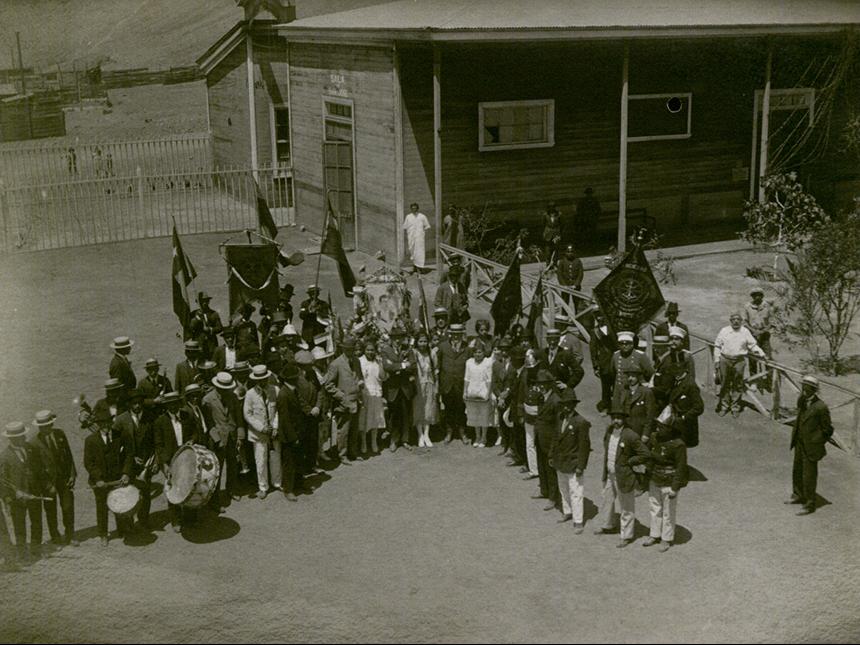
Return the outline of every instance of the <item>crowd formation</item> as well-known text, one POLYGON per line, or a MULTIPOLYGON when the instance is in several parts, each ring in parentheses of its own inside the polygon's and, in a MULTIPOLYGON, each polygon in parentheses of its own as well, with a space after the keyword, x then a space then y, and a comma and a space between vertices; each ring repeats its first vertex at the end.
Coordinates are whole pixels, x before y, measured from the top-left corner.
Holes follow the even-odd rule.
MULTIPOLYGON (((96 503, 98 532, 103 544, 109 543, 107 495, 113 486, 137 485, 141 500, 133 516, 115 516, 119 536, 149 528, 152 480, 159 472, 167 477, 172 458, 186 443, 201 444, 216 454, 221 466, 218 489, 208 503, 215 513, 254 489, 250 496, 263 500, 275 490, 295 502, 322 466, 365 459, 382 450, 413 450, 456 441, 479 448, 497 446, 526 479, 538 481, 537 495, 579 534, 584 530, 584 478, 591 450, 590 423, 580 413, 576 389, 584 378, 583 339, 560 319, 542 335, 517 323, 495 336, 490 321, 479 319, 468 337, 469 303, 455 264, 436 292, 431 324, 402 319, 387 331, 369 309, 363 286, 355 287, 354 310, 331 347, 332 312, 314 284, 294 317, 291 285, 284 286, 275 310, 243 305, 227 326, 202 292, 188 328, 184 359, 174 367, 172 382, 155 358, 148 359, 139 379, 129 358, 134 342, 125 336, 114 339, 104 395, 92 407, 81 401, 80 424, 89 430, 82 459, 96 503)), ((603 436, 602 503, 595 534, 620 532, 619 548, 633 542, 636 496, 646 493, 651 517, 650 535, 642 545, 672 548, 678 495, 688 482, 687 450, 699 443, 698 418, 704 411, 686 326, 680 321, 677 303, 668 303, 667 319, 655 328, 653 350, 640 349, 635 331, 612 332, 598 311, 587 344, 594 376, 602 385, 596 411, 611 418, 603 436)), ((19 556, 26 559, 27 517, 30 524, 30 554, 41 546, 43 512, 53 542, 75 545, 74 514, 75 462, 65 433, 54 426, 54 415, 46 410, 35 414, 36 437, 27 442, 24 423, 8 423, 4 433, 10 445, 0 458, 0 488, 11 517, 19 556), (64 533, 57 527, 59 503, 64 533)), ((751 332, 734 317, 717 339, 715 355, 723 375, 718 412, 736 411, 738 357, 763 353, 751 332)), ((801 448, 796 451, 794 501, 814 511, 816 454, 801 448)), ((827 436, 826 406, 815 398, 816 382, 805 378, 803 409, 815 410, 817 424, 827 436)), ((168 503, 170 522, 175 531, 196 520, 197 511, 168 503)))

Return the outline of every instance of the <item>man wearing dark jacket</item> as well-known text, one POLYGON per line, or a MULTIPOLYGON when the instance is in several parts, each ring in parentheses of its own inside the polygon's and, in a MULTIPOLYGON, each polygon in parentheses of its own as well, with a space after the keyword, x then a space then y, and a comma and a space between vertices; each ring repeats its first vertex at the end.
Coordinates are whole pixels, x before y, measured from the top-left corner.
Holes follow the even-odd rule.
POLYGON ((195 382, 199 372, 199 364, 202 356, 201 347, 198 341, 194 340, 187 340, 184 345, 184 349, 186 358, 176 365, 174 383, 175 391, 180 394, 184 393, 186 387, 190 384, 195 382))
POLYGON ((109 377, 119 379, 126 389, 131 389, 136 387, 137 381, 128 357, 135 342, 126 337, 116 337, 111 345, 114 352, 109 368, 109 377))
POLYGON ((589 435, 590 423, 577 413, 576 408, 578 400, 573 389, 566 389, 560 393, 559 397, 563 412, 560 432, 551 448, 549 463, 556 470, 558 485, 562 498, 563 516, 560 522, 565 522, 572 519, 575 533, 582 534, 584 526, 584 488, 583 477, 591 448, 589 435))
POLYGON ((284 494, 287 500, 293 502, 297 501, 296 493, 304 492, 304 486, 300 429, 302 413, 296 386, 299 374, 299 367, 294 363, 289 363, 282 368, 281 376, 283 383, 279 390, 277 398, 278 430, 282 444, 282 477, 284 494))
POLYGON ((38 429, 38 433, 31 444, 39 450, 46 477, 46 497, 52 498, 43 502, 46 519, 52 541, 56 544, 70 544, 77 547, 78 543, 74 536, 74 489, 77 473, 71 450, 66 435, 63 430, 54 427, 55 415, 49 410, 43 410, 36 413, 34 423, 38 429), (61 538, 58 528, 57 515, 57 501, 59 501, 66 536, 61 538))
POLYGON ((561 409, 559 398, 554 388, 555 380, 551 373, 541 369, 537 374, 536 384, 543 396, 543 400, 539 402, 535 423, 535 445, 537 452, 537 460, 540 489, 540 495, 536 498, 546 498, 548 503, 544 510, 561 509, 562 507, 556 473, 549 464, 549 458, 550 450, 558 437, 561 409))
MULTIPOLYGON (((165 409, 164 413, 156 419, 153 429, 156 459, 165 477, 169 476, 171 460, 181 446, 190 441, 198 443, 197 428, 196 423, 185 413, 181 411, 182 401, 179 393, 174 391, 165 394, 162 398, 165 409)), ((181 531, 182 509, 179 505, 168 503, 171 524, 173 531, 178 533, 181 531)))
POLYGON ((238 485, 239 468, 237 446, 240 435, 244 435, 244 417, 241 405, 235 393, 236 382, 230 373, 221 371, 211 381, 214 388, 203 397, 202 407, 208 429, 208 446, 217 455, 220 464, 219 489, 213 497, 212 506, 222 508, 227 505, 227 499, 220 499, 221 481, 225 482, 226 491, 228 496, 235 499, 239 494, 238 485))
POLYGON ((140 528, 148 529, 149 514, 151 503, 150 483, 154 468, 154 445, 152 423, 145 413, 143 406, 144 392, 138 388, 129 393, 129 409, 116 417, 113 428, 119 433, 126 450, 124 472, 140 491, 140 503, 136 512, 140 528))
POLYGON ((37 559, 41 553, 42 535, 42 502, 40 498, 45 494, 46 485, 44 468, 39 451, 26 441, 26 428, 22 422, 13 422, 6 425, 3 434, 8 441, 8 445, 0 456, 0 495, 10 512, 16 540, 17 559, 24 564, 27 560, 27 517, 30 522, 30 556, 37 559))
MULTIPOLYGON (((93 431, 84 441, 84 464, 89 476, 88 480, 95 496, 98 533, 103 546, 108 546, 108 513, 107 498, 111 488, 110 483, 115 482, 123 486, 128 485, 129 477, 124 472, 126 456, 126 448, 119 433, 113 429, 114 422, 106 408, 93 413, 93 431)), ((117 533, 121 538, 126 534, 127 523, 123 518, 115 516, 117 533)))
POLYGON ((386 377, 382 385, 389 412, 391 442, 390 448, 393 452, 401 445, 411 451, 409 436, 412 425, 412 400, 415 395, 416 363, 413 352, 409 346, 409 340, 405 331, 397 326, 390 331, 391 344, 381 344, 379 351, 379 358, 386 377))
POLYGON ((625 369, 626 386, 620 398, 620 402, 628 416, 627 424, 646 444, 649 440, 655 418, 657 414, 653 391, 641 382, 642 373, 638 365, 632 365, 625 369))
POLYGON ((658 424, 654 433, 651 448, 651 471, 649 487, 649 500, 651 520, 650 525, 650 536, 643 543, 644 547, 652 546, 662 542, 659 552, 665 552, 670 549, 674 540, 677 496, 681 488, 685 487, 688 481, 686 444, 678 435, 677 427, 658 424))
POLYGON ((826 454, 826 441, 832 437, 833 429, 828 406, 818 397, 819 383, 818 378, 808 375, 802 378, 802 391, 798 401, 798 411, 792 434, 790 448, 794 450, 794 458, 792 475, 793 487, 792 497, 785 503, 792 504, 803 504, 803 508, 796 515, 805 515, 813 513, 816 508, 816 493, 818 469, 818 463, 826 454))
POLYGON ((466 422, 463 396, 465 368, 470 352, 464 340, 464 328, 462 324, 456 323, 449 327, 449 338, 440 342, 438 349, 437 369, 439 373, 440 393, 444 408, 442 414, 442 421, 447 430, 445 442, 450 444, 454 430, 465 444, 467 440, 463 432, 466 422))
POLYGON ((668 403, 671 407, 673 422, 679 436, 688 448, 697 446, 699 442, 699 433, 698 418, 704 411, 704 403, 699 388, 690 375, 685 372, 680 372, 675 377, 675 381, 669 395, 668 403))
POLYGON ((613 533, 616 525, 615 510, 616 499, 620 507, 620 524, 621 540, 617 545, 620 549, 632 543, 634 538, 636 473, 633 468, 648 465, 650 453, 635 432, 627 426, 627 414, 622 407, 615 407, 610 411, 612 421, 604 436, 603 499, 600 515, 602 526, 595 530, 595 534, 613 533))
POLYGON ((556 382, 556 387, 560 390, 567 388, 575 388, 583 378, 584 371, 581 365, 581 357, 576 356, 572 351, 560 344, 561 332, 556 328, 551 328, 546 332, 547 350, 547 365, 556 382))
POLYGON ((592 331, 589 347, 592 365, 594 373, 601 383, 601 398, 597 405, 598 412, 604 414, 611 406, 613 384, 612 363, 613 355, 618 348, 615 338, 611 333, 602 315, 598 312, 595 317, 595 325, 592 331))

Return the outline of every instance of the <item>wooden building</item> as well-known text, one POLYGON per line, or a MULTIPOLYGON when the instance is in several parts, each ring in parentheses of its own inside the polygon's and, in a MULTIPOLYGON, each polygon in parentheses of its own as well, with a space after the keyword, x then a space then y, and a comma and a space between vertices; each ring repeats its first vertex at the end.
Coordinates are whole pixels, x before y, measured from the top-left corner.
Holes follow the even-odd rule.
POLYGON ((774 2, 764 0, 650 0, 538 0, 534 2, 432 0, 365 3, 359 8, 302 17, 299 0, 296 19, 241 22, 198 61, 207 77, 210 125, 217 163, 281 166, 295 201, 297 221, 319 232, 324 220, 327 193, 336 204, 343 236, 350 247, 402 257, 404 204, 418 202, 438 231, 444 211, 451 204, 478 209, 487 206, 493 217, 525 225, 538 224, 545 204, 552 200, 568 213, 590 186, 605 212, 599 227, 608 228, 623 246, 628 218, 649 217, 660 231, 734 231, 745 200, 758 193, 758 177, 775 170, 800 170, 808 184, 836 203, 860 192, 859 164, 839 155, 835 142, 842 125, 859 105, 855 28, 860 25, 860 3, 844 0, 774 2))

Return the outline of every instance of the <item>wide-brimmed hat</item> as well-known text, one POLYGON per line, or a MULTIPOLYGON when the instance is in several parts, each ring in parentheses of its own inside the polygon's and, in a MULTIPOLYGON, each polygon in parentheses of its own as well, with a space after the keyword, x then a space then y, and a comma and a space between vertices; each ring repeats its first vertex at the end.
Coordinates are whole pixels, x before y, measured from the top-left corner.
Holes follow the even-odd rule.
POLYGON ((160 367, 160 365, 159 361, 155 358, 151 358, 147 359, 144 365, 144 369, 156 368, 156 369, 160 367))
POLYGON ((679 308, 677 303, 675 302, 671 302, 671 301, 667 303, 666 309, 666 313, 679 313, 679 308))
POLYGON ((117 390, 123 388, 123 383, 119 379, 115 378, 108 378, 104 383, 104 390, 117 390))
POLYGON ((206 292, 201 290, 198 294, 197 298, 198 302, 209 301, 211 300, 211 296, 206 292))
POLYGON ((543 383, 554 383, 555 379, 549 371, 541 369, 543 370, 539 370, 536 378, 534 382, 540 384, 543 383))
POLYGON ((295 363, 300 366, 308 366, 313 364, 314 358, 313 354, 310 352, 305 350, 297 351, 294 357, 295 363))
POLYGON ((184 348, 185 352, 197 352, 201 351, 201 346, 199 342, 195 340, 187 340, 184 344, 184 348))
POLYGON ((34 416, 34 424, 37 426, 47 426, 52 424, 56 418, 54 414, 51 410, 45 409, 36 412, 34 416))
POLYGON ((232 390, 235 388, 235 381, 232 375, 228 372, 223 371, 217 373, 211 380, 212 385, 219 389, 232 390))
POLYGON ((181 395, 176 391, 172 391, 163 394, 160 398, 160 403, 165 404, 176 403, 181 401, 181 395))
POLYGON ((216 369, 218 365, 214 361, 210 360, 206 360, 201 363, 197 368, 201 371, 208 371, 216 369))
POLYGON ((25 425, 19 421, 14 421, 6 424, 4 428, 3 435, 8 438, 19 436, 25 436, 26 432, 25 425))
POLYGON ((294 292, 294 286, 290 283, 285 283, 280 289, 281 294, 282 293, 286 293, 293 294, 294 292))
POLYGON ((273 375, 266 365, 263 364, 253 365, 249 379, 257 381, 263 381, 268 379, 273 375))
POLYGON ((453 334, 465 333, 465 326, 459 323, 455 323, 449 326, 449 332, 453 334))
POLYGON ((633 342, 634 338, 633 332, 627 331, 621 331, 617 333, 617 342, 633 342))
POLYGON ((112 424, 113 418, 110 412, 107 408, 100 408, 95 410, 92 417, 92 422, 99 426, 112 424))
POLYGON ((121 336, 113 339, 113 341, 110 346, 113 350, 121 350, 126 349, 131 350, 135 342, 126 336, 121 336))
POLYGON ((559 394, 559 398, 561 403, 571 405, 580 402, 573 388, 568 387, 562 390, 559 394))

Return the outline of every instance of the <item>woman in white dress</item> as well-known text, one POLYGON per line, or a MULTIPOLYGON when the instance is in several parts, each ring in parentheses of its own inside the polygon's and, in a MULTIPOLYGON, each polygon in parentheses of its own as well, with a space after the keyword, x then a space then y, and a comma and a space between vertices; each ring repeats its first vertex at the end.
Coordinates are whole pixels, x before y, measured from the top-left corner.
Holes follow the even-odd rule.
POLYGON ((483 346, 478 345, 473 349, 473 357, 467 360, 465 370, 464 399, 466 410, 467 424, 475 429, 475 447, 486 447, 487 428, 493 424, 492 379, 492 359, 486 356, 483 346))
POLYGON ((437 348, 431 348, 427 334, 422 331, 416 336, 414 353, 417 367, 417 391, 413 401, 413 420, 419 439, 419 447, 432 447, 433 445, 429 437, 430 427, 438 422, 438 406, 437 401, 438 385, 435 370, 437 363, 437 348))
POLYGON ((386 376, 381 364, 377 359, 377 352, 375 344, 369 343, 365 346, 364 353, 359 359, 364 385, 362 389, 362 406, 359 413, 359 429, 361 440, 361 450, 362 454, 367 454, 367 433, 370 432, 372 453, 378 453, 378 430, 386 428, 385 417, 385 411, 386 405, 383 397, 382 382, 386 376))
POLYGON ((413 202, 410 206, 411 212, 407 214, 404 220, 403 227, 407 237, 407 245, 410 257, 414 266, 417 270, 424 268, 425 260, 425 232, 431 228, 427 218, 423 213, 419 212, 419 205, 413 202))

